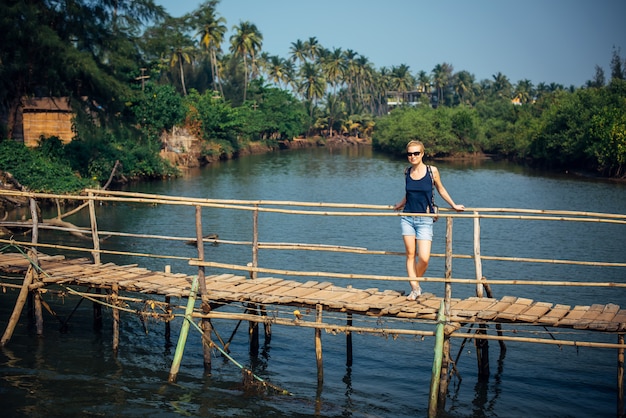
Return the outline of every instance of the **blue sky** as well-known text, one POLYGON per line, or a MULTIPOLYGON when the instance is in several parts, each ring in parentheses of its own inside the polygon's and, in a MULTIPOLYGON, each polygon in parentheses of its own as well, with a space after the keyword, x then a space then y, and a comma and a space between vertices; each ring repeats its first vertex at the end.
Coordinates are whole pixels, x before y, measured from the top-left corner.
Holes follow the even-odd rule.
MULTIPOLYGON (((465 70, 473 74, 477 80, 490 79, 500 71, 513 83, 529 78, 536 86, 539 82, 581 86, 594 77, 596 64, 603 67, 608 81, 613 47, 621 48, 621 59, 626 58, 626 0, 431 0, 221 0, 217 7, 217 14, 225 18, 227 27, 226 40, 232 35, 232 27, 242 21, 249 21, 255 24, 263 36, 263 52, 288 58, 291 42, 315 37, 323 47, 350 49, 368 58, 376 69, 407 64, 413 74, 423 70, 430 73, 435 66, 444 62, 452 64, 455 72, 465 70)), ((173 16, 178 17, 195 9, 201 4, 201 0, 155 0, 173 16)))

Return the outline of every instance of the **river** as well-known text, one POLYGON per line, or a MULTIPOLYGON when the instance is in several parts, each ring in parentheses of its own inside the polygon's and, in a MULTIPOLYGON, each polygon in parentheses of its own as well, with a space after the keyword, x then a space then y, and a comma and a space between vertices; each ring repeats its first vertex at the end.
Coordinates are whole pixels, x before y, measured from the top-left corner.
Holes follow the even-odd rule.
MULTIPOLYGON (((247 335, 242 326, 233 339, 230 353, 242 364, 253 367, 256 373, 291 392, 291 396, 258 393, 242 388, 240 370, 220 356, 214 358, 212 376, 204 376, 198 335, 190 335, 177 384, 166 383, 174 348, 164 341, 162 323, 142 323, 131 315, 122 315, 120 351, 115 357, 111 350, 110 311, 105 311, 105 328, 93 331, 91 305, 85 302, 77 307, 68 332, 60 333, 52 317, 46 316, 45 338, 38 339, 24 315, 11 342, 0 353, 0 404, 4 416, 190 416, 391 417, 426 416, 434 343, 432 338, 389 338, 354 334, 354 364, 346 366, 344 335, 323 334, 324 385, 317 388, 313 330, 274 326, 272 339, 257 359, 248 356, 247 335)), ((508 342, 506 355, 501 357, 496 342, 491 343, 491 375, 487 381, 478 380, 474 343, 453 340, 451 353, 457 361, 458 376, 453 377, 443 417, 616 416, 616 350, 508 342)), ((187 172, 182 178, 130 185, 127 191, 225 199, 249 199, 390 205, 402 199, 404 161, 374 152, 368 147, 296 150, 248 156, 187 172)), ((437 162, 445 186, 456 202, 468 207, 523 208, 613 213, 626 213, 626 184, 538 171, 502 162, 437 162)), ((624 225, 541 222, 508 222, 481 219, 481 255, 560 259, 582 259, 603 262, 626 262, 626 229, 624 225)), ((363 218, 348 222, 341 218, 264 214, 259 217, 259 240, 267 242, 327 243, 403 252, 397 217, 363 218)), ((390 275, 404 275, 404 258, 287 251, 259 252, 259 266, 271 268, 390 275)), ((99 230, 117 230, 130 223, 140 233, 194 237, 193 208, 161 205, 157 207, 98 208, 99 230)), ((483 261, 484 276, 493 279, 521 278, 539 280, 554 278, 585 281, 624 282, 624 269, 538 264, 521 267, 508 263, 483 261)), ((622 289, 513 286, 494 287, 495 297, 509 295, 547 302, 575 305, 615 303, 626 307, 626 293, 622 289)), ((204 210, 203 217, 204 233, 215 233, 225 240, 251 240, 251 215, 246 211, 204 210)), ((249 247, 207 246, 208 259, 242 265, 251 259, 249 247)), ((470 254, 472 250, 472 220, 454 221, 454 253, 470 254)), ((17 294, 13 290, 0 297, 0 327, 5 328, 17 294)), ((342 285, 409 290, 405 283, 338 281, 342 285)), ((107 244, 112 248, 136 249, 148 253, 164 252, 163 248, 137 248, 140 244, 113 237, 107 244)), ((51 306, 66 316, 78 305, 74 297, 52 298, 51 306)), ((453 277, 473 278, 473 262, 454 259, 453 277)), ((444 253, 445 221, 436 222, 433 253, 444 253)), ((433 257, 427 276, 443 276, 443 259, 433 257)), ((454 285, 453 297, 472 296, 473 286, 454 285)), ((425 283, 424 291, 443 295, 442 283, 425 283)), ((192 256, 190 246, 171 247, 171 253, 192 256)), ((173 262, 172 271, 190 272, 186 264, 173 262)), ((162 269, 164 262, 146 261, 148 268, 162 269)), ((221 324, 224 338, 230 335, 233 325, 221 324)), ((536 329, 537 337, 551 338, 545 329, 536 329)), ((172 333, 176 335, 181 322, 173 321, 172 333)), ((616 342, 613 336, 599 336, 601 341, 616 342)), ((72 221, 87 225, 83 217, 72 221)))

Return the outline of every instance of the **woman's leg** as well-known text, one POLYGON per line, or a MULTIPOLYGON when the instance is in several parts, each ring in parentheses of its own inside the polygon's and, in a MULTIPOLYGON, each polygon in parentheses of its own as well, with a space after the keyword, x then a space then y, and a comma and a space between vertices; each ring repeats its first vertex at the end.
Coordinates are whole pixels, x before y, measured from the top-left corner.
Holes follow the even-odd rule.
POLYGON ((420 277, 424 276, 428 266, 431 252, 432 241, 428 240, 417 240, 417 260, 415 268, 416 276, 420 277))
MULTIPOLYGON (((406 252, 406 267, 408 276, 410 279, 415 278, 419 276, 416 269, 418 263, 416 261, 416 249, 417 249, 415 236, 411 235, 404 235, 403 238, 405 246, 406 252)), ((412 290, 417 291, 420 289, 418 280, 410 280, 410 283, 412 290)))
MULTIPOLYGON (((403 236, 406 252, 406 263, 407 273, 409 278, 416 278, 424 276, 428 266, 430 257, 432 242, 429 240, 416 240, 414 236, 405 235, 403 236)), ((420 295, 421 289, 418 280, 409 280, 411 286, 412 294, 407 298, 411 300, 416 300, 413 291, 420 295)))

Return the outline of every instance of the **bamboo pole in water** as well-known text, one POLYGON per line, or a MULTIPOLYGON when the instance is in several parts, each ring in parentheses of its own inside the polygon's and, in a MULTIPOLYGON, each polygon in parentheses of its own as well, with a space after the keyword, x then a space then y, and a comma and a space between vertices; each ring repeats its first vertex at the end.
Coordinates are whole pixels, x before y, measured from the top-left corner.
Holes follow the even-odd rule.
MULTIPOLYGON (((100 246, 95 207, 95 203, 93 199, 94 194, 90 192, 88 204, 89 208, 91 232, 93 244, 93 250, 92 255, 95 265, 99 265, 101 261, 100 258, 100 246)), ((94 329, 98 330, 102 329, 102 312, 100 304, 93 302, 94 329)), ((102 293, 99 288, 94 291, 97 293, 102 293)))
MULTIPOLYGON (((252 267, 258 267, 258 252, 259 248, 258 233, 258 219, 259 213, 256 209, 253 213, 253 227, 252 250, 252 267)), ((257 276, 256 271, 252 270, 250 272, 250 278, 254 280, 257 276)))
MULTIPOLYGON (((249 325, 248 331, 249 341, 249 354, 254 357, 257 357, 259 352, 259 338, 258 321, 249 321, 248 325, 249 325)), ((247 305, 247 310, 251 312, 258 316, 258 312, 257 305, 251 303, 247 305)))
POLYGON ((192 316, 198 289, 198 278, 194 276, 192 283, 187 305, 175 353, 168 380, 171 384, 176 381, 186 342, 191 321, 193 320, 192 316))
POLYGON ((93 199, 93 193, 89 193, 89 209, 91 229, 92 239, 94 247, 93 254, 94 264, 100 264, 100 251, 99 239, 96 216, 94 200, 93 199))
MULTIPOLYGON (((36 330, 38 336, 43 336, 43 318, 41 294, 38 290, 34 290, 34 307, 36 330)), ((32 222, 33 222, 32 237, 32 243, 36 246, 38 241, 39 227, 39 223, 37 211, 37 204, 34 198, 30 198, 29 200, 32 222)), ((29 254, 31 261, 35 267, 33 270, 33 282, 41 282, 37 268, 39 264, 36 247, 33 247, 29 254)))
MULTIPOLYGON (((352 335, 351 331, 347 330, 346 333, 346 350, 347 354, 346 365, 351 368, 353 361, 352 335)), ((351 327, 353 324, 353 317, 351 313, 347 313, 347 327, 351 327)))
POLYGON ((474 259, 475 267, 476 289, 476 297, 483 297, 483 289, 481 281, 482 277, 482 269, 480 243, 480 222, 477 216, 474 220, 474 259))
POLYGON ((10 340, 21 315, 22 310, 28 298, 29 288, 35 274, 32 264, 27 270, 24 281, 22 285, 13 311, 1 340, 0 341, 0 347, 5 346, 10 340))
MULTIPOLYGON (((317 368, 317 377, 318 389, 322 386, 324 378, 323 365, 322 345, 321 334, 321 329, 316 327, 315 332, 315 348, 317 368)), ((316 323, 321 324, 322 322, 322 318, 323 306, 320 304, 316 304, 316 323)))
MULTIPOLYGON (((439 386, 438 401, 439 408, 443 408, 446 400, 449 382, 450 352, 450 339, 446 332, 444 334, 443 349, 443 354, 441 370, 441 377, 439 386)), ((450 278, 452 274, 452 259, 453 249, 452 251, 453 222, 453 218, 446 218, 446 245, 445 270, 444 274, 446 279, 450 278)), ((452 289, 451 284, 452 283, 446 282, 445 287, 444 306, 444 310, 446 322, 450 316, 452 289)))
MULTIPOLYGON (((118 309, 113 309, 112 315, 113 317, 113 341, 112 346, 114 354, 116 356, 118 351, 119 345, 119 333, 120 317, 120 313, 118 309)), ((119 283, 113 283, 111 287, 111 301, 113 306, 117 307, 119 302, 118 300, 119 292, 119 283)))
MULTIPOLYGON (((621 418, 622 417, 626 416, 626 413, 624 399, 624 364, 625 360, 624 349, 623 347, 618 349, 618 360, 617 383, 618 394, 617 407, 617 416, 621 418)), ((624 334, 618 334, 618 344, 624 345, 624 334)))
MULTIPOLYGON (((211 334, 211 325, 207 319, 202 319, 201 327, 206 336, 206 339, 202 339, 203 357, 203 361, 205 372, 210 371, 212 364, 210 336, 211 334)), ((204 261, 204 247, 203 238, 202 215, 202 210, 201 206, 195 206, 196 243, 198 256, 198 261, 204 261)), ((204 266, 199 265, 198 268, 198 279, 201 298, 201 308, 204 313, 210 312, 209 298, 206 286, 205 270, 204 266)))
POLYGON ((428 413, 429 418, 433 418, 437 416, 438 402, 440 383, 443 355, 444 329, 445 325, 445 304, 443 299, 440 304, 437 320, 437 326, 435 336, 434 358, 433 362, 429 400, 428 413))

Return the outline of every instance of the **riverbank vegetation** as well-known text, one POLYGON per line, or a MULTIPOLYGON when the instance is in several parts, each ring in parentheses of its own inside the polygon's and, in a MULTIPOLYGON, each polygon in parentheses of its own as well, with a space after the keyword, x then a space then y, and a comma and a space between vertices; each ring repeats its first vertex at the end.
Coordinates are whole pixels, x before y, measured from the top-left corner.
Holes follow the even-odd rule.
POLYGON ((378 69, 364 56, 346 47, 327 49, 314 38, 292 41, 289 57, 280 57, 263 51, 263 35, 253 22, 241 22, 230 28, 219 12, 219 0, 209 0, 187 15, 174 19, 152 1, 95 1, 53 2, 1 2, 0 27, 4 38, 0 48, 0 168, 11 173, 21 184, 34 191, 74 191, 96 184, 104 184, 118 161, 115 180, 160 178, 177 174, 177 168, 163 157, 163 151, 192 155, 196 160, 208 161, 233 157, 259 142, 271 150, 298 137, 332 138, 338 136, 372 139, 373 145, 384 152, 400 154, 409 138, 423 140, 431 157, 486 154, 550 168, 584 170, 611 177, 626 177, 626 70, 618 49, 614 49, 608 78, 600 65, 585 86, 563 86, 556 83, 533 85, 528 79, 513 83, 501 72, 479 82, 468 71, 455 71, 451 64, 443 63, 428 71, 413 72, 406 64, 378 69), (21 144, 20 107, 25 97, 70 97, 72 106, 74 138, 68 143, 53 135, 42 137, 38 148, 28 149, 21 144), (162 138, 176 126, 199 140, 193 150, 176 147, 162 138))

